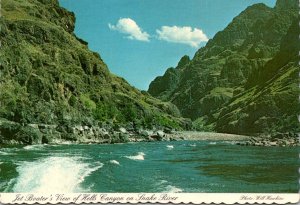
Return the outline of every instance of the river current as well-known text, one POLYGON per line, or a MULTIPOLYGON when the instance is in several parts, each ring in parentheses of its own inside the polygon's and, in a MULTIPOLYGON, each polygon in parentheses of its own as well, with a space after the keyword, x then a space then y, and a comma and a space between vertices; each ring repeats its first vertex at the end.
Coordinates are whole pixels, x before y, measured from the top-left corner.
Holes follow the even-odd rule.
POLYGON ((297 193, 299 189, 298 181, 299 175, 298 171, 299 163, 298 159, 299 147, 251 147, 239 146, 229 141, 179 141, 177 142, 165 142, 89 145, 76 145, 72 144, 58 145, 40 145, 0 147, 0 192, 34 192, 43 193, 47 192, 56 193, 92 192, 199 192, 255 193, 259 192, 266 193, 297 193))

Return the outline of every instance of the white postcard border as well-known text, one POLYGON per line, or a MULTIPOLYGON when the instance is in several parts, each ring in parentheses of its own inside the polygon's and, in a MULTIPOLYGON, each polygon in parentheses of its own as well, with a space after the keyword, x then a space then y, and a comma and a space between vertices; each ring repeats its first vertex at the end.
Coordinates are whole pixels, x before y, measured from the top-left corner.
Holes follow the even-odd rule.
POLYGON ((236 194, 230 193, 158 193, 89 193, 55 194, 45 193, 47 194, 31 193, 0 193, 0 204, 32 204, 36 203, 41 204, 63 204, 102 203, 134 203, 132 204, 141 203, 175 203, 173 204, 185 203, 202 204, 200 203, 211 204, 211 203, 218 204, 224 203, 227 204, 232 204, 236 203, 241 204, 285 204, 290 203, 294 204, 299 202, 299 193, 286 194, 278 193, 240 193, 236 194))

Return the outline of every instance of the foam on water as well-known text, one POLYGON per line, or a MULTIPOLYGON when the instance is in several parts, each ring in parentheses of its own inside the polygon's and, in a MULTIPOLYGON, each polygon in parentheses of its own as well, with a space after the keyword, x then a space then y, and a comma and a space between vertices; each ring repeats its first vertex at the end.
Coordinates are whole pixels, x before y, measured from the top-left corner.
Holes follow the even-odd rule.
POLYGON ((224 141, 224 143, 232 145, 235 145, 239 142, 235 141, 224 141))
POLYGON ((61 142, 60 143, 60 144, 65 145, 70 145, 74 144, 70 141, 63 141, 61 142))
POLYGON ((175 147, 172 145, 167 145, 166 147, 169 149, 173 149, 175 147))
POLYGON ((126 158, 134 160, 144 160, 144 158, 145 154, 142 152, 138 152, 138 154, 134 156, 125 156, 126 158))
POLYGON ((160 179, 159 184, 164 184, 169 182, 166 180, 161 180, 160 179))
POLYGON ((2 148, 1 147, 0 152, 2 151, 3 152, 9 153, 17 151, 19 151, 19 148, 2 148))
POLYGON ((26 150, 38 150, 42 149, 45 145, 28 145, 23 148, 26 150))
POLYGON ((183 190, 175 186, 169 185, 168 185, 165 190, 164 192, 167 193, 179 193, 183 192, 183 190))
POLYGON ((109 162, 112 164, 120 165, 120 163, 116 160, 110 160, 109 162))
POLYGON ((196 144, 191 144, 188 146, 195 147, 196 147, 196 144))
POLYGON ((43 159, 31 162, 23 162, 17 169, 19 175, 13 188, 13 192, 25 192, 48 193, 62 193, 83 192, 84 190, 79 186, 84 180, 84 178, 88 176, 93 172, 99 169, 104 165, 100 162, 92 165, 81 161, 79 157, 48 157, 43 159))
POLYGON ((11 154, 3 151, 0 151, 0 155, 8 155, 11 154))
POLYGON ((212 145, 216 145, 218 143, 216 142, 211 142, 208 144, 212 145))
POLYGON ((158 191, 162 192, 163 193, 180 193, 184 191, 182 189, 172 185, 166 180, 159 180, 156 184, 158 191))

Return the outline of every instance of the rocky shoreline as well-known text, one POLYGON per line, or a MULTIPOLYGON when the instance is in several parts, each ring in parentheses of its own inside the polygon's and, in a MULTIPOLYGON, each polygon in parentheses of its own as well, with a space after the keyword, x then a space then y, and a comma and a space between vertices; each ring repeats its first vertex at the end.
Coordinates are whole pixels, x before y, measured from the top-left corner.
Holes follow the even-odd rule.
POLYGON ((21 124, 9 121, 0 121, 0 144, 9 145, 17 145, 21 144, 25 145, 30 144, 63 144, 67 143, 82 144, 99 144, 110 143, 142 142, 165 141, 194 140, 209 140, 216 141, 220 140, 235 141, 247 140, 250 137, 239 135, 191 131, 177 131, 168 127, 155 127, 150 129, 139 127, 131 123, 123 126, 110 124, 104 124, 101 126, 73 125, 57 125, 33 124, 21 125, 21 124))
POLYGON ((274 136, 264 136, 254 137, 242 135, 220 133, 191 131, 177 131, 168 127, 155 127, 150 129, 139 127, 131 123, 123 126, 109 123, 102 124, 101 126, 75 125, 59 125, 31 124, 23 125, 10 121, 0 120, 0 145, 20 145, 43 144, 111 144, 116 143, 139 142, 168 141, 177 141, 182 140, 197 141, 201 140, 218 141, 234 141, 236 145, 247 146, 299 146, 298 135, 290 133, 284 134, 278 134, 274 136))
POLYGON ((255 137, 250 137, 250 139, 245 141, 240 142, 236 143, 239 145, 246 146, 265 146, 263 147, 279 146, 283 147, 290 146, 300 146, 299 140, 299 136, 297 134, 289 133, 279 133, 275 135, 262 135, 255 137))
POLYGON ((187 140, 194 141, 206 140, 209 141, 209 140, 214 141, 243 141, 248 140, 251 138, 249 136, 232 134, 221 133, 209 132, 190 131, 189 131, 178 131, 171 134, 169 135, 173 138, 183 138, 187 140))
POLYGON ((35 124, 22 125, 11 121, 0 121, 0 144, 13 145, 21 144, 25 145, 30 144, 62 144, 66 143, 83 144, 93 144, 116 143, 151 141, 161 141, 178 140, 181 138, 173 138, 168 135, 175 131, 167 127, 162 127, 150 129, 146 129, 138 127, 131 123, 127 124, 126 126, 122 126, 113 124, 103 124, 102 126, 80 125, 57 125, 35 124))

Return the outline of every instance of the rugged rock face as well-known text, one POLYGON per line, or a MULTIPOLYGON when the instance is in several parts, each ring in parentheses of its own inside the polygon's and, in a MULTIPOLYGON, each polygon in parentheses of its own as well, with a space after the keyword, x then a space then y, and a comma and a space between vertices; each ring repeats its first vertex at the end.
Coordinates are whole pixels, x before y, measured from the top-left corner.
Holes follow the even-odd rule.
POLYGON ((179 62, 177 67, 175 68, 170 68, 166 71, 164 76, 160 76, 158 77, 150 84, 149 89, 149 93, 155 97, 159 97, 164 100, 166 100, 170 98, 172 94, 172 92, 178 85, 180 78, 180 74, 181 72, 190 61, 190 59, 188 56, 184 56, 179 62))
MULTIPOLYGON (((181 118, 178 109, 170 103, 162 102, 132 87, 122 78, 112 75, 99 55, 88 50, 87 43, 83 40, 76 37, 73 32, 75 23, 75 15, 60 7, 57 0, 5 0, 1 2, 2 8, 1 29, 0 34, 1 38, 0 69, 0 97, 1 101, 0 112, 0 118, 1 140, 14 139, 34 144, 34 139, 24 140, 27 135, 36 136, 40 134, 26 128, 28 124, 42 124, 63 126, 64 128, 55 131, 62 133, 73 133, 67 127, 71 128, 78 125, 87 126, 101 126, 105 124, 133 124, 137 127, 146 127, 150 128, 155 126, 170 127, 180 129, 189 122, 181 118), (12 128, 7 120, 17 125, 12 128)), ((68 135, 59 135, 63 137, 68 135)))
POLYGON ((271 60, 267 62, 265 66, 256 73, 255 76, 250 76, 246 85, 246 90, 238 95, 231 99, 231 101, 222 108, 216 124, 216 130, 223 132, 228 132, 239 133, 243 132, 247 133, 264 131, 276 136, 277 131, 288 133, 288 132, 297 133, 299 130, 299 124, 297 116, 300 112, 298 96, 299 96, 298 78, 299 68, 298 61, 299 63, 298 52, 300 48, 299 35, 299 30, 298 21, 295 20, 286 35, 282 40, 280 50, 271 60))
POLYGON ((168 70, 163 77, 156 78, 150 85, 149 93, 163 100, 172 102, 178 107, 184 117, 189 117, 194 121, 194 125, 200 130, 208 130, 244 134, 285 132, 290 131, 295 132, 299 131, 297 116, 299 110, 297 101, 299 93, 297 84, 298 80, 297 53, 300 49, 297 37, 299 30, 295 23, 298 18, 298 0, 278 0, 275 8, 270 8, 263 4, 257 4, 249 7, 234 19, 224 30, 217 33, 214 38, 209 41, 206 46, 198 50, 193 59, 184 66, 175 68, 176 72, 176 80, 172 83, 163 84, 163 79, 169 79, 172 73, 168 70), (173 84, 161 90, 156 88, 158 84, 165 85, 173 84))

